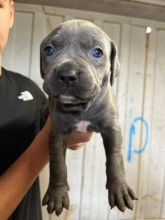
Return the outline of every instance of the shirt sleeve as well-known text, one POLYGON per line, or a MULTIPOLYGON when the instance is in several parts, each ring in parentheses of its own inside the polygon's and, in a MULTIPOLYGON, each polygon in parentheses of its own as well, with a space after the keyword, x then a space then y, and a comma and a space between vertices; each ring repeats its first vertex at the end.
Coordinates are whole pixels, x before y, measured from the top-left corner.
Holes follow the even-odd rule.
POLYGON ((44 125, 46 121, 49 114, 48 107, 48 100, 45 95, 43 95, 42 106, 41 104, 40 118, 40 128, 41 130, 44 125))
POLYGON ((35 90, 36 88, 36 98, 35 96, 36 104, 35 120, 36 134, 41 130, 45 123, 47 119, 49 113, 48 110, 48 100, 46 96, 42 90, 36 85, 35 90))

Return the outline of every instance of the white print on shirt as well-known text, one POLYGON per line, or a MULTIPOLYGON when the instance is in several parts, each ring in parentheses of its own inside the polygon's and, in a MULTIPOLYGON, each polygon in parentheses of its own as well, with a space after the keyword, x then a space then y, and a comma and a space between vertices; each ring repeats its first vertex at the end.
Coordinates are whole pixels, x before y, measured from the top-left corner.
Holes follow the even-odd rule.
POLYGON ((18 99, 25 101, 29 101, 34 99, 32 95, 29 91, 25 91, 21 92, 21 95, 17 97, 19 98, 18 99))

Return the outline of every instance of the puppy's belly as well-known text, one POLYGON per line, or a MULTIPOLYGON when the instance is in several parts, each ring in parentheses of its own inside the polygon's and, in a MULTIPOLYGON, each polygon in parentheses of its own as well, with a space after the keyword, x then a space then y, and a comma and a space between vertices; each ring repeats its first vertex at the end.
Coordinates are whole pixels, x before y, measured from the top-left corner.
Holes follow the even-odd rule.
POLYGON ((76 131, 83 132, 87 132, 87 128, 91 123, 88 121, 80 121, 80 122, 76 124, 76 131))

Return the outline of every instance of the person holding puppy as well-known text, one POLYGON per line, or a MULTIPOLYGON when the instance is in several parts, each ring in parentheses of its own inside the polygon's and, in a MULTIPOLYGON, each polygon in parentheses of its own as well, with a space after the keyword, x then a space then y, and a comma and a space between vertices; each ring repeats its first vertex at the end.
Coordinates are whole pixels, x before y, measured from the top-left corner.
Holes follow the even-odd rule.
MULTIPOLYGON (((9 31, 13 25, 14 19, 14 4, 13 0, 0 0, 0 220, 42 220, 39 186, 38 174, 47 163, 49 159, 48 156, 48 139, 51 122, 49 116, 44 126, 45 119, 43 110, 43 107, 48 102, 45 96, 35 83, 29 79, 19 74, 7 70, 2 67, 2 56, 7 43, 9 31)), ((77 149, 91 138, 91 133, 81 133, 75 132, 70 137, 68 145, 73 149, 77 149)))

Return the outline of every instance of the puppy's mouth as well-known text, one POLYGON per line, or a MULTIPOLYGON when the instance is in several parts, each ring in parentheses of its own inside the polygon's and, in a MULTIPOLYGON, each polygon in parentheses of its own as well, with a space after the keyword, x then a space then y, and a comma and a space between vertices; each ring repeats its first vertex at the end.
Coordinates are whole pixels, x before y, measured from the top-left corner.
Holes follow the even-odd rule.
POLYGON ((67 111, 81 111, 85 110, 84 111, 88 109, 90 101, 86 99, 82 99, 78 97, 72 95, 66 94, 62 94, 58 96, 57 99, 60 103, 61 104, 63 109, 67 111))

